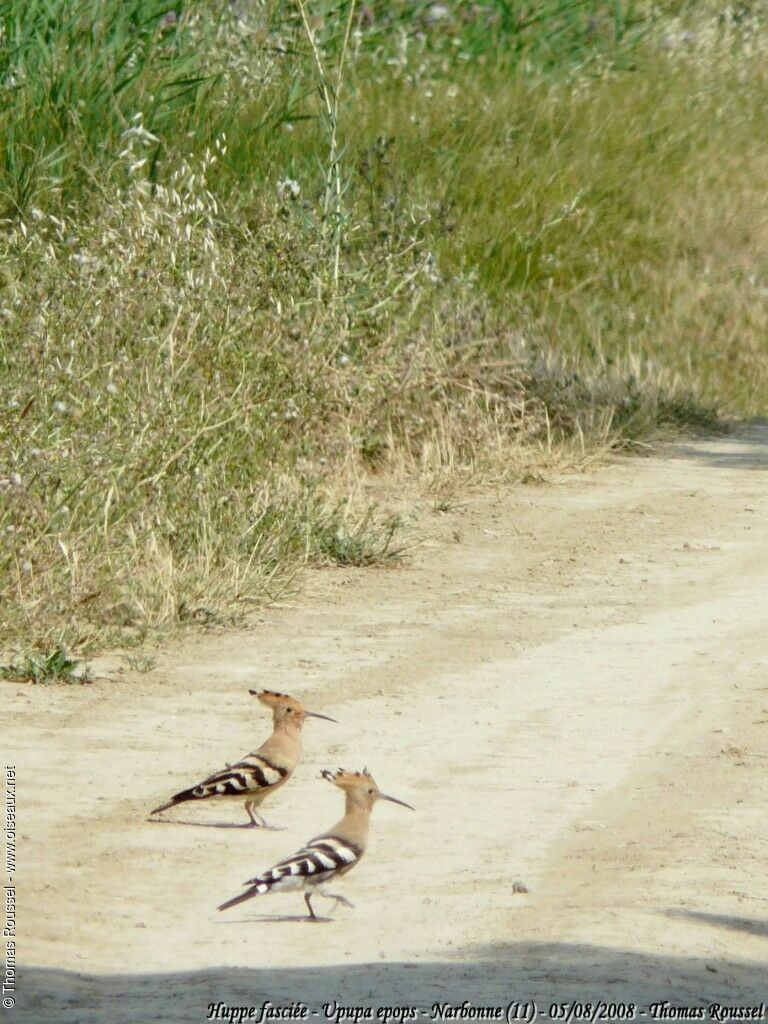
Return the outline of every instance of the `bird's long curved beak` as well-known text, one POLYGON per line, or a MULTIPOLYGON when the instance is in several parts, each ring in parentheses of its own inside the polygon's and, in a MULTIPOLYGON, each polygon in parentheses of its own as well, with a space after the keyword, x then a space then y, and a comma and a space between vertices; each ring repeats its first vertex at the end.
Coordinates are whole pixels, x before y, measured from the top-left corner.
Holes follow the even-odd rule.
POLYGON ((414 807, 406 802, 394 797, 380 793, 379 794, 379 798, 405 807, 414 811, 416 811, 414 807))
POLYGON ((318 713, 305 710, 304 714, 309 717, 317 718, 325 720, 339 724, 337 721, 329 716, 318 713))

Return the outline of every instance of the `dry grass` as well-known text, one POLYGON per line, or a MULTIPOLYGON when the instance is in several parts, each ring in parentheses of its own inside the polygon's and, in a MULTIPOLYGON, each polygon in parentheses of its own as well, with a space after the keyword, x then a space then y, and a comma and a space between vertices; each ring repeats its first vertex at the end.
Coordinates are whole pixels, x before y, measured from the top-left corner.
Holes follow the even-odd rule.
MULTIPOLYGON (((297 567, 308 562, 365 565, 396 557, 402 544, 391 509, 368 509, 369 482, 399 476, 440 497, 460 480, 536 479, 553 467, 587 462, 603 449, 664 431, 717 424, 717 413, 762 414, 766 407, 768 282, 762 260, 766 222, 761 170, 767 166, 764 57, 751 26, 697 16, 696 31, 664 14, 614 24, 596 3, 595 24, 550 10, 549 37, 503 28, 506 50, 492 51, 470 19, 431 26, 426 7, 408 16, 389 6, 354 27, 338 109, 316 99, 317 66, 300 19, 258 4, 243 27, 227 7, 215 21, 203 11, 152 30, 133 59, 141 68, 100 122, 103 93, 88 93, 94 119, 47 119, 36 76, 13 86, 34 147, 7 145, 0 176, 7 209, 0 242, 0 373, 0 623, 4 646, 92 649, 182 621, 228 621, 288 586, 297 567), (190 84, 165 108, 148 101, 176 55, 190 84), (217 81, 194 82, 204 57, 221 72, 217 81)), ((332 82, 347 21, 334 21, 330 9, 308 26, 332 82)), ((130 31, 114 44, 135 46, 130 31)))

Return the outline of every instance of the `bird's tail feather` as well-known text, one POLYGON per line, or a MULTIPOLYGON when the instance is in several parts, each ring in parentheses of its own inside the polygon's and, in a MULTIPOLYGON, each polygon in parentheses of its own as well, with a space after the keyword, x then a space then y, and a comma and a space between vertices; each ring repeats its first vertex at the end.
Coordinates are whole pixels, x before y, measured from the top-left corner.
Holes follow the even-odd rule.
POLYGON ((193 798, 191 791, 185 791, 175 795, 168 801, 152 810, 149 814, 155 814, 161 812, 193 798))
POLYGON ((252 886, 244 892, 234 897, 220 905, 217 909, 223 911, 239 904, 255 896, 260 895, 268 890, 269 886, 263 883, 252 886))

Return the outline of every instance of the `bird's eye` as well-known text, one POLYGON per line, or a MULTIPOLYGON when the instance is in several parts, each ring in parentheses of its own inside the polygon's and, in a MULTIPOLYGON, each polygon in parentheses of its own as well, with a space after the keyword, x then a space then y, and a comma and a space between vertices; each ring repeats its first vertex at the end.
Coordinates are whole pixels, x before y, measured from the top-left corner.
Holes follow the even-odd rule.
POLYGON ((375 791, 371 788, 370 789, 369 787, 368 792, 371 796, 374 792, 375 791))
POLYGON ((293 708, 289 707, 286 710, 288 714, 294 713, 293 712, 293 708))

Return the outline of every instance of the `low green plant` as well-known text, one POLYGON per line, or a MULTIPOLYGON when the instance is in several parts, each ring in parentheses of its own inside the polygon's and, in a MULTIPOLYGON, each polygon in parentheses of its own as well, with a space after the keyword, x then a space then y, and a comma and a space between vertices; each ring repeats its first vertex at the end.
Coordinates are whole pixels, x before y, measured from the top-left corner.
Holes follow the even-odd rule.
POLYGON ((156 656, 139 651, 134 653, 126 651, 121 656, 130 670, 143 674, 151 672, 157 667, 158 661, 156 656))
POLYGON ((34 652, 20 656, 16 661, 0 666, 0 677, 7 680, 37 684, 58 682, 83 684, 93 682, 88 665, 81 661, 69 657, 63 648, 56 647, 47 654, 34 652))
POLYGON ((406 547, 392 545, 401 524, 397 516, 378 516, 374 507, 370 507, 359 517, 351 517, 345 501, 322 513, 313 521, 309 538, 310 549, 317 560, 343 566, 369 566, 397 560, 403 555, 406 547))

